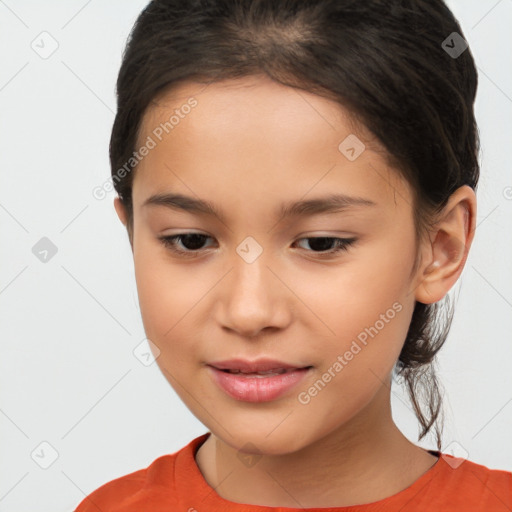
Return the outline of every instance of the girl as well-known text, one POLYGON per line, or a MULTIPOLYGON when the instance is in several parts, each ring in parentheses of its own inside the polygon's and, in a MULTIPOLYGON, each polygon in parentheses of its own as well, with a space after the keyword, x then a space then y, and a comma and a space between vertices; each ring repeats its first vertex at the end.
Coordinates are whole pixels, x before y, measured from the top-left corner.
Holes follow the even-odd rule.
POLYGON ((479 142, 473 107, 478 82, 474 62, 458 22, 442 0, 153 0, 140 15, 131 34, 117 81, 118 107, 110 144, 112 176, 118 196, 113 203, 131 244, 144 329, 160 369, 188 408, 209 430, 175 453, 161 456, 148 467, 107 483, 82 500, 76 512, 327 510, 346 511, 512 511, 512 473, 487 467, 441 452, 440 395, 432 363, 447 336, 451 322, 440 327, 439 305, 463 270, 475 232, 479 142), (438 450, 426 450, 409 441, 396 426, 391 415, 390 392, 393 376, 404 380, 421 426, 420 438, 435 430, 438 450))

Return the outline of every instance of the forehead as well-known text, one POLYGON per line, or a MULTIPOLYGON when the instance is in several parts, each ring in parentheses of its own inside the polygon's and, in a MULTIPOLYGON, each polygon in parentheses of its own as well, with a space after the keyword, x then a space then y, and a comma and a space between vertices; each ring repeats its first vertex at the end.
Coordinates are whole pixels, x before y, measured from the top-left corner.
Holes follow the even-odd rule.
POLYGON ((140 134, 145 133, 153 127, 169 119, 169 113, 185 105, 192 97, 200 108, 194 107, 191 118, 195 130, 202 128, 210 129, 208 121, 214 121, 219 128, 240 128, 245 126, 265 128, 266 133, 284 125, 288 130, 288 134, 293 135, 295 131, 302 132, 322 126, 323 130, 336 130, 341 126, 352 131, 357 131, 373 149, 384 152, 382 145, 363 125, 359 123, 337 102, 303 90, 286 86, 272 80, 264 75, 253 75, 245 77, 224 80, 207 84, 185 80, 177 83, 172 88, 162 91, 152 100, 143 117, 140 134), (300 126, 294 125, 298 120, 307 123, 300 126))
POLYGON ((355 122, 338 103, 314 94, 282 85, 262 76, 253 76, 207 84, 183 82, 156 97, 145 113, 139 134, 139 147, 150 136, 157 144, 136 168, 134 183, 138 182, 144 196, 172 189, 190 195, 191 191, 203 196, 211 196, 213 186, 218 197, 228 200, 236 194, 250 198, 254 196, 281 199, 298 199, 314 189, 315 194, 327 191, 362 196, 374 195, 371 199, 382 202, 386 189, 393 195, 397 190, 405 199, 408 187, 386 163, 384 149, 370 132, 355 122), (366 148, 356 160, 350 161, 340 149, 340 144, 349 136, 356 137, 366 148))

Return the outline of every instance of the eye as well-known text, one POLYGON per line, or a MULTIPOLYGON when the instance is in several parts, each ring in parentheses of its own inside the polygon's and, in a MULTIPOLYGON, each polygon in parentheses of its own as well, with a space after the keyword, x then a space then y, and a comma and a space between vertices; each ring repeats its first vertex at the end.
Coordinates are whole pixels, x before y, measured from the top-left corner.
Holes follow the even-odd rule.
MULTIPOLYGON (((195 233, 190 232, 175 235, 160 237, 162 244, 177 254, 193 257, 198 255, 200 251, 205 250, 202 246, 206 238, 210 239, 213 237, 199 233, 195 233), (181 243, 181 247, 177 244, 181 243)), ((297 240, 297 242, 303 241, 313 241, 312 245, 308 243, 313 250, 308 252, 318 253, 319 257, 326 256, 330 256, 341 251, 345 251, 358 240, 355 238, 319 237, 308 237, 297 240), (331 249, 329 247, 334 245, 331 249)))
POLYGON ((188 256, 196 256, 198 251, 201 250, 201 246, 204 240, 212 237, 203 234, 190 232, 192 233, 184 233, 176 235, 160 237, 160 239, 164 246, 176 253, 188 256), (184 249, 177 245, 178 242, 181 242, 184 249))
POLYGON ((312 243, 308 242, 308 245, 312 248, 314 253, 318 252, 318 256, 331 256, 341 251, 345 251, 358 240, 354 238, 320 237, 306 237, 297 241, 312 241, 312 243), (333 248, 329 248, 329 246, 334 246, 333 248))

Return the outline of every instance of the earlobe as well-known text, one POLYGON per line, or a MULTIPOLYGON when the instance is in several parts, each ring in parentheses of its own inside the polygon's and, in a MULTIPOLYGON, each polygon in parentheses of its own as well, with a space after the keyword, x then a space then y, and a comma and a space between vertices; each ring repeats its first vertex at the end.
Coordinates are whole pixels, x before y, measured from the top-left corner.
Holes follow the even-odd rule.
POLYGON ((116 197, 114 200, 114 206, 119 219, 126 228, 127 222, 127 220, 126 211, 124 207, 120 198, 116 197))
POLYGON ((427 305, 441 300, 455 284, 463 270, 474 235, 476 220, 476 197, 472 188, 465 185, 452 194, 436 225, 436 230, 432 233, 434 240, 429 248, 430 256, 425 265, 420 268, 418 277, 420 281, 415 290, 416 300, 427 305))

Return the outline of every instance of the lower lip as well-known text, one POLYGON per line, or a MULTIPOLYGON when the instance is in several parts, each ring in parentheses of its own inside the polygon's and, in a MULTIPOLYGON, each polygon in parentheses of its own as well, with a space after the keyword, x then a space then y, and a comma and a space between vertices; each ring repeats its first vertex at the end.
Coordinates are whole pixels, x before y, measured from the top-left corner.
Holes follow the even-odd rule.
POLYGON ((235 374, 223 371, 211 366, 208 366, 215 382, 219 385, 220 388, 233 398, 241 401, 252 402, 265 402, 273 400, 283 395, 304 379, 310 368, 298 369, 278 375, 259 377, 253 375, 235 374))

